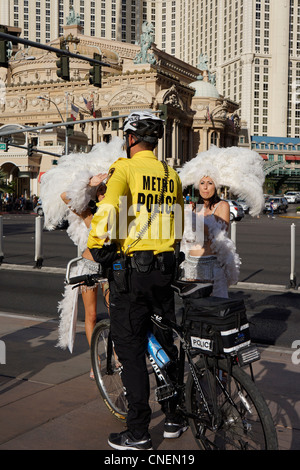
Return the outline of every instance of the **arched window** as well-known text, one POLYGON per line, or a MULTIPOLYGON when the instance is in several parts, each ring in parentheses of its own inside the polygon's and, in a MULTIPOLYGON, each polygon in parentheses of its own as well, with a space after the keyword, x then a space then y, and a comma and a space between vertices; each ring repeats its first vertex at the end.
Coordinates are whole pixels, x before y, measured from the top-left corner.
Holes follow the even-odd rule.
POLYGON ((217 145, 218 136, 217 131, 216 133, 215 131, 211 133, 210 143, 213 145, 217 145))

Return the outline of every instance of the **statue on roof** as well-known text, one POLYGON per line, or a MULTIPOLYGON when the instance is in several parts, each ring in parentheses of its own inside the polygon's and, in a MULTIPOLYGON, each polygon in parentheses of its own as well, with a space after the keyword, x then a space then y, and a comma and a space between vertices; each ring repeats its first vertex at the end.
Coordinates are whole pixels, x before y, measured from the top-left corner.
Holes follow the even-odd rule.
POLYGON ((148 53, 148 51, 151 47, 151 46, 154 41, 154 28, 153 24, 146 21, 142 25, 142 33, 140 38, 140 42, 141 50, 136 56, 133 61, 136 64, 147 64, 145 63, 155 64, 156 60, 153 53, 148 53))
POLYGON ((72 6, 70 9, 69 15, 66 19, 66 25, 80 25, 80 15, 78 13, 76 14, 74 9, 72 6))
POLYGON ((209 60, 207 54, 200 53, 199 60, 199 62, 197 66, 200 70, 204 72, 203 74, 198 74, 200 75, 196 78, 199 80, 204 80, 210 83, 215 86, 216 86, 216 74, 209 71, 208 64, 209 60))
POLYGON ((199 58, 199 62, 197 67, 201 70, 203 71, 208 70, 208 58, 207 54, 200 53, 199 58))
POLYGON ((216 73, 213 74, 209 72, 209 80, 212 85, 216 86, 216 73))

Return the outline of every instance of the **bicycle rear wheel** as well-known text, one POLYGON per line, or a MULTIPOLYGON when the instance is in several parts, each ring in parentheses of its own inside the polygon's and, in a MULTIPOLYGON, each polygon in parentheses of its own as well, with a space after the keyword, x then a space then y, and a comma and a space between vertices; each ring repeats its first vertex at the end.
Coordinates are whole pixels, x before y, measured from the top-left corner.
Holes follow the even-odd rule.
POLYGON ((191 373, 188 377, 186 387, 186 403, 187 411, 193 415, 189 420, 190 427, 197 443, 201 449, 210 450, 277 450, 277 436, 271 414, 265 401, 258 389, 247 373, 237 366, 232 366, 231 377, 229 379, 227 363, 226 359, 221 359, 216 362, 212 359, 207 358, 207 363, 202 357, 196 364, 197 372, 196 376, 201 386, 204 396, 203 398, 197 388, 196 383, 191 373))
POLYGON ((122 368, 114 351, 110 333, 110 319, 100 321, 97 325, 96 325, 92 335, 91 344, 91 357, 92 367, 94 372, 95 380, 105 404, 113 415, 119 420, 124 421, 127 415, 127 402, 121 378, 121 372, 122 368))

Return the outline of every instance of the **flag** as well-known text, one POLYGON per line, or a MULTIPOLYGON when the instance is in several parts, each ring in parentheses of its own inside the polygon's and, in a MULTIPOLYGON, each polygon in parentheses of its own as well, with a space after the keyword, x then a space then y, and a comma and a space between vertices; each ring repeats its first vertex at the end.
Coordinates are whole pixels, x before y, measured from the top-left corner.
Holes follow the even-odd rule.
POLYGON ((71 104, 71 117, 75 122, 76 120, 79 112, 79 108, 77 107, 72 103, 71 104))
POLYGON ((231 124, 235 129, 236 125, 235 117, 238 115, 232 114, 231 119, 230 117, 231 124))
POLYGON ((87 101, 84 97, 84 102, 87 108, 93 116, 94 117, 96 117, 95 109, 94 108, 94 104, 93 100, 87 101))
POLYGON ((211 118, 209 110, 209 106, 207 106, 207 117, 210 122, 211 120, 211 118))

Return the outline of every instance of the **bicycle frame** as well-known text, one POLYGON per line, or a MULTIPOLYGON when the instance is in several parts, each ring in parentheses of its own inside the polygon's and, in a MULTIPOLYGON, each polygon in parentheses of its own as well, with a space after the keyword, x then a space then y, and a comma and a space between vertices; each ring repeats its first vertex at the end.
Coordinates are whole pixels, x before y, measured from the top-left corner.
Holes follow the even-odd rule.
MULTIPOLYGON (((216 395, 213 391, 214 383, 210 383, 210 392, 209 397, 212 404, 210 407, 209 405, 196 372, 196 365, 194 364, 192 355, 189 348, 189 344, 184 337, 181 326, 170 322, 166 323, 159 317, 152 317, 151 320, 160 328, 166 329, 167 328, 171 329, 179 339, 180 343, 179 358, 178 377, 176 387, 171 384, 171 391, 175 392, 175 393, 161 397, 160 393, 156 393, 157 399, 163 400, 169 398, 175 394, 181 389, 184 389, 185 384, 184 377, 186 359, 187 359, 192 376, 202 400, 205 409, 211 421, 210 425, 211 429, 216 429, 219 425, 220 414, 217 405, 217 399, 216 395)), ((150 363, 158 380, 164 383, 161 388, 165 387, 166 391, 170 391, 170 381, 166 370, 160 367, 153 356, 147 352, 150 363)), ((219 377, 216 374, 213 378, 221 389, 223 393, 230 405, 237 409, 235 404, 219 377)), ((181 411, 185 417, 195 419, 198 417, 193 414, 189 413, 182 408, 181 411)), ((229 360, 231 364, 235 363, 239 366, 239 362, 236 360, 236 356, 231 356, 229 360)), ((205 359, 207 357, 204 352, 195 354, 197 358, 202 357, 205 359)), ((254 378, 252 364, 250 363, 251 376, 254 382, 254 378)), ((247 403, 245 402, 243 404, 247 409, 247 403)))
MULTIPOLYGON (((194 379, 197 389, 201 396, 205 408, 210 417, 213 418, 213 414, 210 409, 197 376, 195 366, 188 348, 188 345, 182 334, 182 330, 180 326, 172 323, 167 324, 162 321, 152 317, 152 321, 160 328, 171 328, 174 333, 176 334, 180 341, 179 360, 177 387, 179 389, 183 389, 185 384, 184 380, 185 360, 188 360, 189 367, 194 379)), ((168 399, 178 393, 175 387, 171 384, 166 371, 159 367, 154 357, 147 352, 147 356, 158 380, 164 383, 163 387, 169 390, 167 387, 172 387, 172 389, 175 393, 160 398, 160 400, 168 399)), ((195 416, 185 410, 180 411, 188 418, 195 418, 195 416)), ((158 399, 159 393, 156 395, 158 399)))

